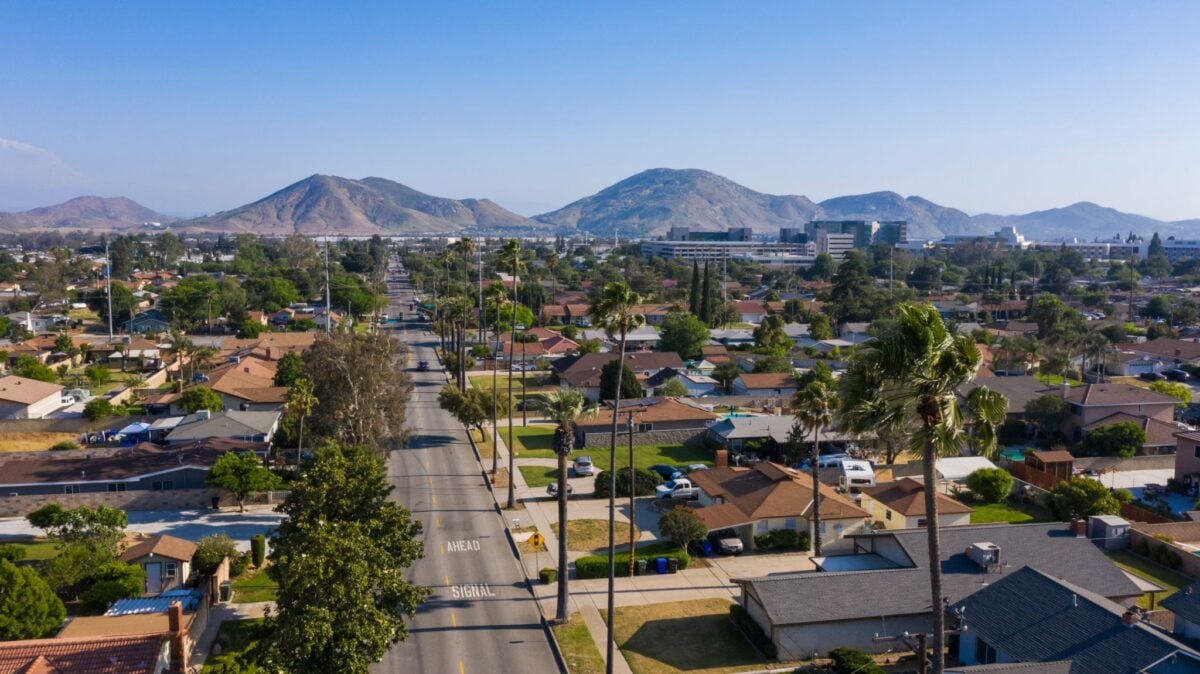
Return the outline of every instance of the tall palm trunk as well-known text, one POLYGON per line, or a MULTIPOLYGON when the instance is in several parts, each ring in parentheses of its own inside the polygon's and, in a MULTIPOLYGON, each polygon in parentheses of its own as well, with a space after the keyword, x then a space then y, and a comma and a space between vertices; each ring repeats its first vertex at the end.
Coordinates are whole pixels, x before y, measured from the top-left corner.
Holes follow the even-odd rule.
POLYGON ((617 375, 613 401, 613 410, 610 437, 610 449, 611 485, 609 497, 609 527, 607 605, 606 673, 613 673, 613 666, 615 635, 614 631, 615 609, 615 494, 617 486, 617 475, 616 450, 621 392, 621 386, 626 348, 626 330, 622 327, 621 334, 617 375))
POLYGON ((819 495, 819 431, 819 425, 814 431, 811 455, 811 464, 813 485, 812 524, 812 548, 815 556, 821 556, 821 525, 819 495))
POLYGON ((510 339, 508 357, 509 366, 508 387, 508 393, 510 408, 508 415, 508 488, 507 505, 509 509, 515 508, 515 497, 513 476, 514 468, 514 458, 515 450, 513 442, 513 414, 511 408, 511 402, 513 398, 513 370, 512 366, 513 358, 513 349, 515 334, 517 304, 516 261, 513 266, 514 273, 512 321, 510 325, 510 339))
POLYGON ((562 435, 557 453, 558 483, 558 519, 559 523, 558 540, 558 586, 555 622, 564 624, 568 618, 568 600, 569 596, 567 563, 568 537, 568 477, 567 456, 571 453, 573 441, 572 430, 568 427, 560 427, 558 432, 562 435))
POLYGON ((302 413, 299 420, 299 430, 298 445, 296 459, 297 466, 301 463, 301 459, 303 447, 304 431, 304 419, 306 415, 302 413))
MULTIPOLYGON (((927 535, 930 582, 931 602, 933 617, 932 652, 932 674, 942 674, 944 667, 945 633, 945 621, 942 574, 940 563, 940 533, 936 495, 936 477, 935 473, 936 453, 932 440, 926 440, 925 455, 922 460, 925 486, 924 493, 927 535)), ((926 433, 932 433, 932 427, 927 424, 926 433)))
MULTIPOLYGON (((498 334, 496 335, 495 346, 495 350, 493 353, 493 373, 492 390, 493 404, 492 425, 493 429, 492 446, 493 459, 492 464, 492 474, 494 477, 498 469, 498 452, 497 448, 498 444, 498 353, 501 345, 498 334)), ((499 307, 497 313, 497 323, 499 323, 499 307)))

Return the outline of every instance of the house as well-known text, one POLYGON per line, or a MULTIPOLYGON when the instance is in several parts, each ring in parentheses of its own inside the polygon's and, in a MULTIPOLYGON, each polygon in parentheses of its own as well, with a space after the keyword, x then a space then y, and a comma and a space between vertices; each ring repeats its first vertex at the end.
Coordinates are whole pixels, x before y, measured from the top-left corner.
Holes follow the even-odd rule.
POLYGON ((718 444, 725 449, 735 452, 745 451, 751 443, 763 446, 768 452, 763 456, 774 456, 777 447, 788 442, 789 435, 796 421, 792 416, 770 415, 752 415, 750 416, 726 417, 709 426, 706 433, 709 440, 718 444))
POLYGON ((710 329, 710 344, 719 344, 726 347, 735 346, 748 346, 753 345, 755 341, 752 330, 742 328, 724 329, 710 329))
POLYGON ((1175 478, 1195 492, 1200 485, 1200 431, 1179 432, 1175 435, 1177 443, 1174 458, 1174 468, 1175 478))
MULTIPOLYGON (((648 325, 643 325, 627 333, 625 338, 627 351, 649 350, 659 346, 661 338, 656 328, 648 325)), ((583 340, 598 340, 606 349, 615 350, 619 348, 619 337, 610 337, 606 331, 598 329, 584 329, 579 336, 583 340)))
POLYGON ((1077 439, 1081 437, 1085 428, 1120 411, 1135 417, 1148 417, 1169 423, 1174 420, 1174 411, 1178 401, 1173 397, 1133 385, 1123 384, 1086 384, 1082 386, 1064 389, 1061 394, 1069 403, 1070 415, 1067 423, 1068 429, 1077 439))
POLYGON ((983 665, 1005 663, 1070 663, 1070 674, 1120 674, 1141 672, 1200 673, 1200 653, 1181 643, 1150 623, 1138 608, 1114 601, 1088 587, 1064 579, 1056 572, 1030 565, 1017 568, 946 608, 947 622, 961 631, 956 656, 964 665, 983 665))
POLYGON ((180 538, 162 534, 147 537, 125 549, 119 557, 120 561, 137 565, 145 571, 146 577, 143 594, 148 595, 157 595, 163 591, 181 588, 191 575, 191 560, 197 549, 196 544, 180 538))
POLYGON ((949 488, 949 483, 965 487, 967 477, 977 470, 985 468, 997 468, 997 466, 985 457, 973 456, 960 457, 946 457, 938 458, 935 464, 935 473, 939 482, 939 489, 949 488))
POLYGON ((166 441, 171 446, 185 445, 192 442, 212 438, 228 439, 234 441, 269 444, 278 427, 281 413, 277 411, 251 411, 229 410, 214 413, 207 410, 201 410, 187 417, 167 434, 166 441))
POLYGON ((1200 365, 1200 342, 1188 340, 1169 338, 1160 338, 1134 344, 1123 344, 1119 346, 1119 350, 1128 351, 1146 356, 1166 359, 1175 367, 1182 364, 1195 364, 1200 365))
MULTIPOLYGON (((717 419, 717 415, 686 399, 667 397, 620 400, 619 412, 619 432, 627 438, 628 424, 633 424, 635 444, 684 443, 703 436, 707 426, 717 419)), ((612 401, 606 401, 598 410, 577 420, 575 425, 576 447, 597 447, 608 446, 610 441, 612 416, 612 401)))
POLYGON ((783 326, 784 333, 793 341, 796 348, 801 348, 812 347, 818 342, 810 336, 810 324, 792 323, 788 323, 783 326))
POLYGON ((710 376, 702 374, 682 373, 675 377, 676 380, 683 384, 689 397, 701 397, 713 395, 719 395, 720 382, 710 376))
POLYGON ((1142 454, 1167 454, 1175 452, 1176 442, 1175 434, 1187 430, 1186 426, 1143 415, 1135 415, 1124 412, 1117 412, 1081 428, 1081 434, 1085 435, 1098 428, 1118 423, 1132 423, 1142 429, 1145 434, 1146 440, 1138 452, 1142 454))
MULTIPOLYGON (((811 530, 810 518, 814 499, 811 474, 763 461, 750 468, 722 467, 692 473, 688 476, 701 491, 696 512, 710 531, 729 530, 735 533, 749 550, 754 547, 754 537, 778 529, 786 529, 799 532, 811 530)), ((820 489, 822 551, 851 550, 853 543, 849 537, 866 529, 868 513, 827 485, 821 484, 820 489)))
POLYGON ((1026 405, 1031 401, 1043 395, 1059 393, 1056 389, 1048 389, 1046 385, 1031 376, 1009 376, 1007 377, 988 377, 981 379, 976 379, 961 386, 958 390, 959 397, 965 400, 971 390, 983 386, 1004 395, 1007 401, 1006 417, 1010 419, 1023 419, 1026 405))
POLYGON ((722 362, 728 362, 730 359, 730 355, 726 346, 721 344, 709 344, 701 347, 701 357, 705 360, 714 364, 718 364, 722 362))
MULTIPOLYGON (((862 497, 861 507, 869 513, 879 529, 898 529, 924 528, 927 524, 924 484, 908 477, 897 481, 861 489, 862 497)), ((939 527, 968 525, 974 509, 938 491, 935 495, 937 502, 939 527)))
POLYGON ((153 341, 140 337, 127 336, 123 340, 95 345, 92 350, 95 360, 103 359, 111 365, 118 366, 123 362, 135 364, 133 371, 144 370, 156 370, 162 367, 162 347, 153 341))
POLYGON ((871 340, 874 338, 869 334, 870 322, 846 322, 841 325, 840 332, 841 339, 853 345, 860 344, 871 340))
POLYGON ((739 302, 733 302, 734 307, 740 316, 740 321, 744 323, 759 324, 768 314, 768 310, 762 302, 754 301, 741 301, 739 302))
MULTIPOLYGON (((894 646, 875 639, 875 635, 928 632, 933 618, 929 604, 929 561, 927 533, 922 529, 874 531, 851 536, 854 554, 814 558, 821 570, 732 580, 743 588, 740 602, 778 648, 780 660, 801 660, 837 647, 850 647, 878 653, 894 646)), ((1030 565, 1114 601, 1135 601, 1143 594, 1139 586, 1111 562, 1087 537, 1077 537, 1064 523, 1019 524, 993 524, 949 527, 941 531, 940 562, 945 597, 955 603, 999 580, 1012 569, 1030 565), (979 561, 966 551, 985 545, 999 551, 1001 564, 979 561)))
POLYGON ((10 322, 10 326, 16 325, 20 326, 30 333, 35 332, 35 321, 32 313, 28 311, 21 311, 8 314, 6 316, 10 322))
POLYGON ((793 372, 785 373, 747 373, 739 375, 733 382, 732 391, 734 395, 773 396, 777 397, 784 396, 791 397, 796 391, 798 386, 793 372))
MULTIPOLYGON (((618 359, 618 353, 592 353, 573 357, 562 358, 552 362, 551 368, 556 372, 560 384, 576 388, 583 389, 589 400, 598 400, 601 371, 605 365, 618 359)), ((666 368, 682 370, 683 362, 677 353, 665 352, 637 352, 627 354, 625 364, 639 377, 649 377, 666 368)))
POLYGON ((63 406, 62 399, 63 386, 13 375, 0 377, 0 419, 42 419, 63 406))
POLYGON ((1161 607, 1171 611, 1173 615, 1173 633, 1182 637, 1192 640, 1200 639, 1200 583, 1194 583, 1189 586, 1171 595, 1160 603, 1161 607))
POLYGON ((224 408, 245 411, 267 411, 280 410, 286 401, 288 388, 274 385, 275 362, 255 358, 245 358, 215 368, 208 373, 206 385, 220 395, 224 408))
POLYGON ((226 451, 265 453, 267 447, 263 444, 210 438, 167 449, 150 443, 114 449, 70 450, 44 453, 35 457, 5 459, 0 456, 0 517, 22 516, 54 500, 66 506, 102 504, 132 510, 167 510, 211 507, 214 498, 224 498, 223 492, 209 488, 206 479, 209 467, 226 451))
POLYGON ((130 321, 126 321, 126 328, 129 333, 159 333, 168 332, 171 328, 171 324, 160 310, 155 309, 141 312, 133 316, 130 321))
POLYGON ((832 353, 835 349, 841 351, 851 348, 855 346, 855 342, 840 338, 832 338, 834 339, 820 340, 813 344, 811 348, 815 349, 818 353, 832 353))
POLYGON ((1172 361, 1160 356, 1152 356, 1118 348, 1117 351, 1106 358, 1106 364, 1114 374, 1122 376, 1137 376, 1149 373, 1156 373, 1175 366, 1172 361))
POLYGON ((60 674, 94 672, 108 674, 184 674, 186 667, 171 667, 167 663, 173 661, 168 633, 141 633, 129 635, 103 635, 75 638, 51 638, 0 642, 0 674, 60 674))

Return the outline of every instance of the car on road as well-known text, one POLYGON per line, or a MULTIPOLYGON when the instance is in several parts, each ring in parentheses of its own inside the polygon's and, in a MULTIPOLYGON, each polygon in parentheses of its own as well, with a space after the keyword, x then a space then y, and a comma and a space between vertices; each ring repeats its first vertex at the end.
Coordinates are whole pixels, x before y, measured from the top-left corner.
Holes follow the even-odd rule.
MULTIPOLYGON (((547 487, 547 493, 550 497, 557 498, 558 494, 558 486, 557 482, 551 482, 547 487)), ((567 495, 569 496, 573 495, 573 487, 568 482, 567 489, 567 495)))
POLYGON ((1175 382, 1185 382, 1189 380, 1189 375, 1187 371, 1177 368, 1163 370, 1162 374, 1168 379, 1175 382))
POLYGON ((1166 379, 1165 375, 1155 372, 1145 372, 1138 375, 1139 378, 1145 381, 1161 381, 1166 379))
POLYGON ((656 486, 655 495, 657 499, 668 499, 687 500, 699 498, 699 489, 693 485, 691 481, 685 478, 676 478, 668 481, 660 485, 656 486))
POLYGON ((594 465, 590 457, 591 456, 578 456, 575 461, 573 466, 575 474, 579 476, 592 475, 594 472, 594 465))
POLYGON ((666 464, 654 464, 646 469, 657 474, 665 481, 668 481, 672 479, 676 476, 682 474, 682 471, 677 467, 666 464))
POLYGON ((417 368, 418 372, 425 372, 429 371, 429 365, 428 361, 419 361, 417 368))

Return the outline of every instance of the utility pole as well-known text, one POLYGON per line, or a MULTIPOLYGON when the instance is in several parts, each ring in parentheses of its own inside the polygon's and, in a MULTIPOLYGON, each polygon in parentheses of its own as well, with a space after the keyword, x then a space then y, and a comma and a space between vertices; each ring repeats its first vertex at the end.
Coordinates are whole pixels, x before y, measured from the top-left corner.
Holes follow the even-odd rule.
POLYGON ((634 459, 634 435, 633 414, 632 407, 627 416, 629 463, 630 517, 630 551, 628 572, 631 579, 634 575, 635 569, 636 531, 636 473, 634 459))
MULTIPOLYGON (((329 266, 329 254, 328 237, 326 234, 325 241, 325 262, 326 305, 326 331, 327 335, 331 333, 332 313, 331 292, 329 266)), ((349 315, 348 313, 345 320, 349 320, 349 315)))
POLYGON ((477 249, 478 271, 478 298, 479 320, 479 342, 483 344, 485 340, 484 331, 484 319, 482 275, 482 245, 486 239, 480 240, 480 245, 477 249))
POLYGON ((106 238, 106 263, 105 267, 106 273, 107 288, 106 292, 107 296, 108 317, 109 329, 109 342, 112 343, 114 338, 113 325, 111 280, 112 268, 109 244, 106 238))
MULTIPOLYGON (((727 271, 728 249, 727 247, 723 249, 722 266, 722 310, 728 302, 727 295, 727 271)), ((722 328, 726 327, 725 321, 722 321, 722 328)))
POLYGON ((894 299, 894 253, 895 247, 893 244, 890 248, 889 261, 889 300, 894 299))
POLYGON ((1128 320, 1132 323, 1134 319, 1133 306, 1134 308, 1134 293, 1136 285, 1134 263, 1135 257, 1131 256, 1129 264, 1130 270, 1130 286, 1128 304, 1128 320))

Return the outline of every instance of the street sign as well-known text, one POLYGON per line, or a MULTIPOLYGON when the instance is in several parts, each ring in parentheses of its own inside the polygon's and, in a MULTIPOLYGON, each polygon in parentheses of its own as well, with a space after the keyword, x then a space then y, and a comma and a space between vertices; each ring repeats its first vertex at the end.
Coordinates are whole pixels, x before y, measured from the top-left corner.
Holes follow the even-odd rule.
POLYGON ((538 532, 534 532, 528 540, 530 545, 535 549, 539 548, 543 546, 545 542, 544 536, 538 532))

